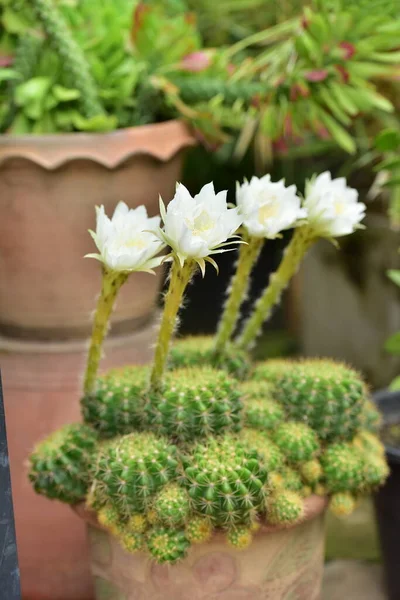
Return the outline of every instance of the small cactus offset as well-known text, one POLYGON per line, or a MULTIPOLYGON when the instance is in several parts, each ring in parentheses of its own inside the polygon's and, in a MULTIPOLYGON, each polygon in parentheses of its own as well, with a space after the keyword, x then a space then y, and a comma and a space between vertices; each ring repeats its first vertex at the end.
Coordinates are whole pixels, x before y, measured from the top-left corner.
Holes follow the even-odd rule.
POLYGON ((296 464, 308 461, 315 457, 320 448, 318 437, 314 430, 302 423, 290 422, 280 424, 272 435, 274 441, 278 447, 285 455, 289 462, 296 464))
POLYGON ((179 442, 189 442, 197 438, 217 435, 227 431, 237 432, 240 428, 242 405, 236 381, 223 371, 218 371, 210 367, 194 367, 180 369, 167 374, 163 392, 149 393, 145 408, 146 418, 146 427, 179 442))
POLYGON ((239 550, 243 550, 249 547, 252 541, 253 535, 251 526, 238 526, 238 527, 230 529, 227 534, 227 541, 230 546, 234 548, 239 550))
POLYGON ((81 405, 84 421, 98 431, 101 438, 112 438, 118 435, 124 435, 143 428, 144 408, 144 397, 148 384, 148 368, 139 366, 111 370, 105 375, 98 378, 94 393, 83 397, 81 401, 81 405))
POLYGON ((336 443, 328 447, 321 457, 321 461, 324 471, 324 476, 328 490, 333 493, 338 492, 351 492, 355 491, 361 487, 363 483, 363 462, 361 453, 350 444, 344 443, 336 443))
POLYGON ((190 513, 190 501, 187 492, 176 484, 171 484, 164 487, 156 496, 153 503, 153 508, 156 520, 163 525, 170 528, 176 528, 182 526, 188 520, 190 513))
POLYGON ((356 500, 352 494, 348 492, 340 492, 335 494, 331 498, 330 505, 329 507, 333 514, 339 517, 344 517, 350 515, 354 511, 356 504, 356 500))
POLYGON ((245 429, 241 432, 240 439, 249 449, 256 450, 260 455, 268 471, 273 471, 280 470, 283 466, 285 462, 285 457, 278 447, 265 432, 251 429, 245 429))
POLYGON ((213 528, 211 523, 209 519, 201 516, 194 516, 187 522, 186 526, 185 531, 187 539, 193 544, 204 543, 210 540, 212 536, 213 532, 213 528))
POLYGON ((302 496, 297 492, 289 490, 281 490, 270 497, 268 501, 267 513, 267 517, 270 523, 275 525, 288 526, 301 521, 304 515, 304 502, 302 496))
POLYGON ((253 377, 275 383, 276 387, 276 397, 284 406, 288 414, 292 419, 306 422, 318 435, 321 440, 330 442, 337 439, 349 440, 362 425, 362 411, 367 394, 366 386, 357 373, 346 366, 329 360, 308 360, 299 362, 286 363, 286 369, 281 369, 275 365, 268 366, 268 362, 260 365, 256 369, 253 377))
POLYGON ((219 440, 210 440, 208 444, 199 444, 190 455, 184 458, 184 473, 183 484, 187 489, 195 511, 209 518, 214 526, 228 528, 238 524, 246 524, 250 522, 253 514, 263 510, 265 499, 265 486, 268 476, 267 471, 255 450, 251 451, 240 442, 228 436, 219 440))
POLYGON ((169 367, 171 370, 183 367, 187 367, 210 366, 214 368, 226 371, 231 375, 239 379, 243 379, 248 375, 251 365, 249 355, 245 352, 235 347, 231 344, 227 344, 223 354, 216 354, 215 349, 215 343, 213 337, 205 336, 189 336, 175 342, 171 349, 169 361, 169 367))
POLYGON ((135 513, 143 513, 150 508, 152 501, 159 490, 177 476, 178 463, 176 448, 165 441, 150 433, 128 434, 107 443, 98 458, 93 477, 93 486, 95 498, 99 504, 109 504, 117 508, 122 518, 128 518, 135 513))
POLYGON ((51 499, 55 499, 68 503, 78 503, 85 498, 90 482, 90 468, 97 452, 97 435, 95 431, 86 425, 79 424, 65 425, 61 430, 54 433, 37 445, 30 457, 29 478, 36 492, 51 499))
POLYGON ((374 434, 378 433, 381 427, 382 423, 382 416, 377 408, 371 400, 366 399, 362 407, 360 418, 362 427, 366 430, 374 434))
POLYGON ((190 545, 190 543, 185 534, 184 531, 160 527, 161 528, 155 528, 149 532, 147 539, 147 547, 152 557, 160 564, 166 563, 173 564, 184 558, 190 545))
POLYGON ((285 412, 283 407, 279 403, 272 399, 272 393, 271 386, 266 382, 250 381, 242 384, 240 388, 243 398, 245 418, 246 425, 251 428, 262 430, 273 430, 285 417, 285 412))

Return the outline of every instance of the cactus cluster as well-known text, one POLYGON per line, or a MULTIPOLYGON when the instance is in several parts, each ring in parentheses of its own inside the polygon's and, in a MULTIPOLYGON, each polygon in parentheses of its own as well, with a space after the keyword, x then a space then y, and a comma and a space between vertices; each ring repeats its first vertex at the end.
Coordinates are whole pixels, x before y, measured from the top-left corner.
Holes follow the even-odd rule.
POLYGON ((198 438, 218 435, 226 431, 234 432, 240 430, 242 404, 236 381, 225 372, 205 366, 196 368, 182 368, 167 374, 163 391, 149 393, 145 407, 146 421, 146 426, 153 431, 179 442, 188 442, 198 438))
POLYGON ((213 337, 209 336, 189 336, 176 342, 172 347, 169 359, 169 369, 177 369, 183 367, 197 367, 206 365, 218 369, 226 371, 237 379, 243 379, 248 375, 251 366, 249 356, 246 352, 235 347, 231 344, 228 344, 223 354, 217 354, 215 350, 215 342, 213 337))
POLYGON ((97 435, 95 431, 86 425, 76 424, 71 424, 54 433, 37 445, 30 457, 29 477, 36 492, 46 496, 51 499, 56 499, 68 503, 76 503, 81 501, 85 498, 90 482, 90 468, 97 450, 97 435))
MULTIPOLYGON (((369 400, 363 383, 353 370, 327 361, 270 361, 256 366, 249 381, 237 381, 228 368, 218 368, 205 360, 198 366, 190 351, 183 366, 176 363, 166 374, 162 387, 158 392, 149 390, 149 373, 146 367, 115 369, 98 379, 94 393, 81 399, 85 424, 68 426, 38 446, 32 456, 30 477, 37 491, 71 504, 86 499, 87 506, 96 511, 99 523, 118 539, 127 552, 146 552, 159 563, 174 563, 184 558, 191 544, 207 543, 215 530, 224 530, 227 544, 238 550, 247 548, 262 522, 287 527, 301 521, 305 513, 304 501, 309 495, 331 496, 331 509, 336 515, 345 516, 353 510, 359 497, 377 488, 388 475, 383 446, 376 435, 379 414, 369 400)), ((207 340, 206 346, 211 357, 211 346, 207 340)))
POLYGON ((342 439, 348 441, 363 424, 363 409, 367 395, 366 386, 356 372, 345 365, 328 360, 306 360, 293 363, 287 368, 282 367, 282 361, 260 364, 255 370, 254 379, 267 381, 275 385, 275 397, 285 408, 290 418, 306 423, 318 434, 319 438, 325 442, 342 439))

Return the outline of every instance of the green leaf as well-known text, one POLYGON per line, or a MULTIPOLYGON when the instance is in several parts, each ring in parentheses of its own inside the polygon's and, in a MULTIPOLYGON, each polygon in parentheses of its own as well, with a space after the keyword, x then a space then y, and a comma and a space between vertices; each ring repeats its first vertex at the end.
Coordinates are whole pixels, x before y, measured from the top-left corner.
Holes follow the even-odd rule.
POLYGON ((5 68, 1 68, 0 71, 0 82, 12 80, 19 79, 20 76, 19 73, 11 69, 5 68))
POLYGON ((396 270, 392 269, 387 272, 388 277, 398 286, 400 287, 400 270, 396 270))
POLYGON ((360 111, 347 92, 346 86, 333 82, 327 85, 338 104, 347 112, 351 115, 354 116, 360 111))
POLYGON ((105 132, 113 130, 117 127, 117 121, 116 117, 107 115, 98 115, 89 119, 84 118, 80 114, 76 114, 74 121, 74 124, 77 129, 82 131, 99 132, 105 132))
POLYGON ((24 34, 29 26, 29 23, 22 15, 20 10, 17 11, 12 9, 13 8, 6 7, 3 12, 1 20, 4 27, 6 31, 10 33, 19 35, 24 34))
POLYGON ((387 340, 386 341, 384 347, 386 351, 392 354, 400 354, 400 332, 398 332, 394 334, 387 340))
POLYGON ((400 145, 400 131, 396 129, 387 129, 378 134, 375 140, 375 145, 377 149, 383 152, 388 151, 393 151, 397 149, 400 145))
POLYGON ((396 177, 392 177, 381 186, 383 187, 394 187, 400 185, 400 176, 396 177))
POLYGON ((400 156, 396 156, 398 157, 389 157, 384 160, 378 164, 375 168, 376 171, 388 170, 389 171, 400 167, 400 156))
POLYGON ((392 391, 396 391, 400 390, 400 375, 393 380, 389 386, 389 390, 392 391))
POLYGON ((393 104, 390 101, 380 94, 370 89, 365 88, 359 91, 364 97, 368 99, 372 106, 376 107, 378 109, 388 112, 393 112, 394 110, 393 104))
POLYGON ((60 102, 66 102, 71 101, 77 99, 81 96, 79 90, 75 89, 67 88, 63 86, 55 84, 52 91, 56 99, 60 102))
POLYGON ((356 145, 354 139, 348 134, 346 130, 339 125, 331 116, 321 109, 319 112, 320 119, 326 127, 339 146, 343 148, 347 153, 354 154, 356 150, 356 145))
POLYGON ((43 114, 45 101, 51 85, 51 80, 47 77, 35 77, 17 86, 15 90, 15 100, 17 105, 23 107, 25 112, 28 117, 34 120, 40 119, 43 114))

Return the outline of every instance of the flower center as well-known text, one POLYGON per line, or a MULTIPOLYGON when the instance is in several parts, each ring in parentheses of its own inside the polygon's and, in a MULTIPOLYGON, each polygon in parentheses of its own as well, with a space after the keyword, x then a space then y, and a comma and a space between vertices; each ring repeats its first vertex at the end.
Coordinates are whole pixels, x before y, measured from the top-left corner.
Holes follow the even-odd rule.
POLYGON ((345 204, 344 202, 339 200, 335 200, 334 203, 335 214, 338 216, 342 215, 344 213, 345 209, 345 204))
MULTIPOLYGON (((258 218, 260 223, 262 224, 266 222, 267 220, 276 216, 278 212, 278 207, 276 203, 269 203, 260 207, 259 211, 258 212, 258 218)), ((272 200, 276 200, 275 196, 272 200)))
POLYGON ((142 249, 149 245, 147 241, 143 238, 143 237, 140 236, 126 240, 121 240, 121 247, 142 249))
POLYGON ((215 226, 215 223, 207 212, 203 210, 192 222, 186 223, 191 230, 193 235, 201 237, 215 226))

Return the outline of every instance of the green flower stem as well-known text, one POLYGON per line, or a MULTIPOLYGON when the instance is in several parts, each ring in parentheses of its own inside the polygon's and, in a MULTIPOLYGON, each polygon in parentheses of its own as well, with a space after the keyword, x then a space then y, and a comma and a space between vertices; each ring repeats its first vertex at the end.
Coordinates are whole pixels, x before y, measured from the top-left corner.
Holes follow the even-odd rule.
POLYGON ((99 365, 103 343, 108 327, 110 316, 112 312, 118 292, 129 276, 127 272, 117 272, 109 270, 103 266, 102 289, 97 304, 94 319, 92 333, 88 355, 84 383, 84 395, 90 395, 93 393, 99 365))
POLYGON ((242 349, 247 349, 251 347, 262 328, 263 324, 269 317, 274 307, 278 302, 282 293, 295 273, 296 273, 303 258, 311 246, 317 239, 312 229, 307 226, 303 226, 296 229, 290 242, 286 249, 282 260, 277 271, 271 275, 269 284, 261 296, 256 302, 253 313, 245 325, 236 342, 237 346, 242 349))
POLYGON ((186 261, 182 267, 175 256, 171 269, 169 287, 165 297, 164 309, 154 357, 153 367, 151 375, 151 387, 153 391, 159 391, 162 386, 162 382, 167 360, 169 347, 172 335, 174 331, 178 313, 184 292, 190 280, 196 265, 194 261, 190 260, 186 261))
POLYGON ((236 271, 232 279, 229 296, 226 303, 223 314, 220 321, 217 334, 215 350, 217 354, 222 354, 234 331, 240 312, 240 308, 244 299, 246 298, 250 283, 250 275, 253 267, 258 258, 264 242, 264 238, 248 237, 243 240, 249 243, 240 245, 238 262, 236 271))

